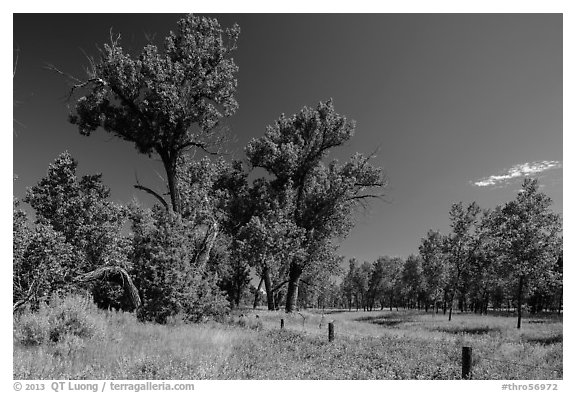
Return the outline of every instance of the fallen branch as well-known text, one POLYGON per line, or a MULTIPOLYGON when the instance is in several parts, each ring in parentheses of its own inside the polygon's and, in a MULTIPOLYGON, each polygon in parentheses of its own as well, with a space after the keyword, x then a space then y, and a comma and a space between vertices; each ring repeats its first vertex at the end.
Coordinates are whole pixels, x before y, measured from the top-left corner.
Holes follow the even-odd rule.
POLYGON ((98 280, 111 280, 116 277, 120 276, 122 283, 124 289, 129 296, 132 303, 136 309, 141 306, 141 300, 138 291, 131 278, 125 269, 117 266, 104 266, 80 276, 74 281, 82 283, 98 280))
POLYGON ((35 279, 31 284, 25 297, 17 301, 13 304, 13 312, 17 311, 19 309, 23 306, 31 299, 34 294, 35 290, 36 282, 35 279))

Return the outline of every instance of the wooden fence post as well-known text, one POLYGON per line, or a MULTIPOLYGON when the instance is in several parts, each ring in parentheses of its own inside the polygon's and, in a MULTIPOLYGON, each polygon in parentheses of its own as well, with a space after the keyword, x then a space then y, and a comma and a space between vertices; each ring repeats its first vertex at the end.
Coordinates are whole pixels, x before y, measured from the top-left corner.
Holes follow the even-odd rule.
POLYGON ((281 319, 280 322, 280 328, 283 329, 284 329, 284 319, 281 319))
POLYGON ((470 379, 471 375, 472 355, 472 348, 470 347, 462 347, 462 379, 470 379))
POLYGON ((329 342, 332 342, 334 339, 334 326, 333 322, 329 322, 328 325, 328 336, 329 342))

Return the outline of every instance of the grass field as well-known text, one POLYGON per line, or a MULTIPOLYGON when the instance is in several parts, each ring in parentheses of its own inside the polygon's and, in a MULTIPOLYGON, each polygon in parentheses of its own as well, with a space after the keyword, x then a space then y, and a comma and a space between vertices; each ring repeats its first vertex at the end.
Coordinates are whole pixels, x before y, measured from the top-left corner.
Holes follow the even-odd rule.
POLYGON ((461 346, 471 346, 473 350, 472 379, 520 379, 533 380, 562 379, 562 320, 556 317, 525 318, 521 331, 516 330, 514 316, 479 316, 471 314, 455 314, 449 323, 444 315, 411 311, 331 312, 324 314, 309 311, 288 315, 281 311, 244 310, 236 312, 225 321, 191 325, 175 322, 165 326, 137 322, 133 314, 99 311, 98 318, 102 321, 103 333, 90 338, 69 337, 57 343, 44 343, 40 345, 24 345, 14 338, 13 371, 15 379, 304 379, 459 379, 461 374, 461 346), (329 344, 327 337, 327 324, 334 321, 335 340, 329 344), (285 329, 280 329, 280 318, 285 320, 285 329))

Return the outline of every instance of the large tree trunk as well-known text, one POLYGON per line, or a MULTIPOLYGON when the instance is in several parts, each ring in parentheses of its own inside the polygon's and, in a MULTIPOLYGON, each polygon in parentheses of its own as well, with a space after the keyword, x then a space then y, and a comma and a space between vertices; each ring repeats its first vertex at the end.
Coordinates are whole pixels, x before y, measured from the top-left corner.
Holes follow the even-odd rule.
POLYGON ((517 322, 517 329, 520 329, 521 327, 522 304, 522 296, 524 280, 524 278, 521 274, 518 285, 517 300, 518 317, 517 322))
POLYGON ((267 298, 267 302, 268 310, 274 310, 275 308, 273 292, 272 284, 270 275, 270 271, 268 266, 265 266, 263 270, 263 276, 265 287, 266 294, 267 298))
POLYGON ((285 311, 289 313, 296 311, 297 302, 298 298, 298 289, 300 278, 302 274, 302 269, 296 263, 292 263, 290 267, 288 289, 287 293, 285 311))
POLYGON ((176 161, 174 158, 170 157, 168 153, 164 153, 160 153, 160 154, 166 173, 172 209, 175 213, 180 213, 181 211, 180 195, 177 183, 176 166, 176 161))

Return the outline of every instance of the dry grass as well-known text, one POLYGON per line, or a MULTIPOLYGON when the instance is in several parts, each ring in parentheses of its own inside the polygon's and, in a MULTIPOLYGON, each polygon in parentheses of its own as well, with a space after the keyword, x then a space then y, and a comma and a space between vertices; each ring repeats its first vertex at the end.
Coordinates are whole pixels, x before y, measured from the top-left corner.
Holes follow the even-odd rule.
POLYGON ((526 319, 521 332, 516 331, 514 318, 455 314, 451 323, 444 316, 411 312, 340 312, 323 315, 311 312, 290 315, 280 312, 243 310, 245 316, 233 315, 224 323, 188 325, 175 322, 167 326, 140 323, 130 314, 107 312, 100 315, 106 322, 107 330, 104 338, 79 339, 70 338, 61 343, 26 346, 14 341, 14 379, 460 379, 461 346, 473 347, 473 377, 477 379, 562 379, 562 320, 526 319), (337 339, 331 343, 327 342, 327 323, 334 320, 337 339), (281 317, 285 320, 285 330, 279 330, 281 317))

